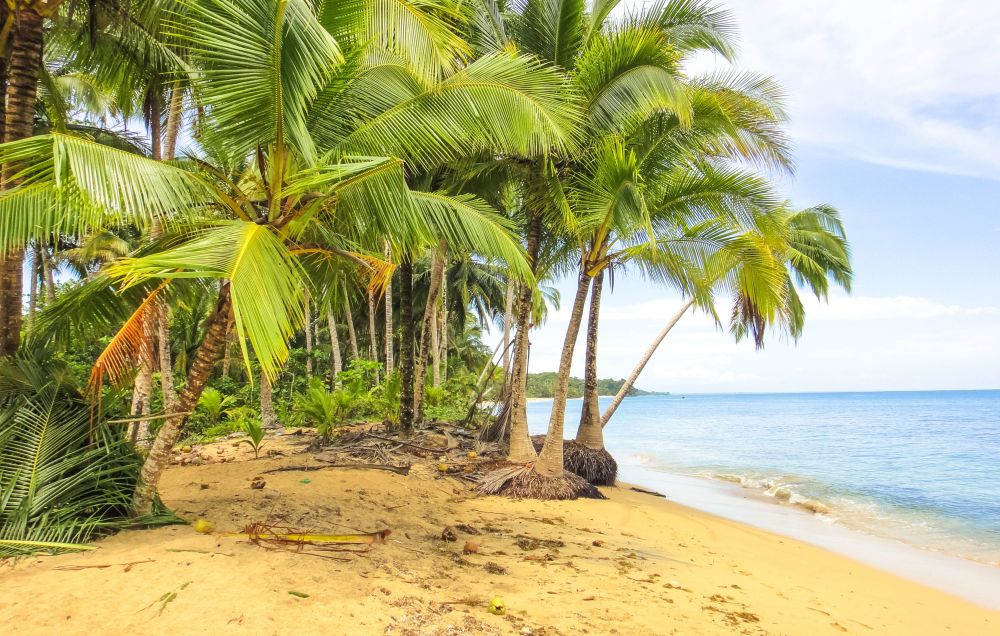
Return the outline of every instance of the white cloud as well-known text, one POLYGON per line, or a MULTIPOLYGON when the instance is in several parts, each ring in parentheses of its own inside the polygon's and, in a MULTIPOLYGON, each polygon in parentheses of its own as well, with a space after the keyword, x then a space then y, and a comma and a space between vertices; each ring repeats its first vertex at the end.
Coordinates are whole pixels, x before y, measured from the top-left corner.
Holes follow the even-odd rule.
MULTIPOLYGON (((800 0, 721 0, 735 15, 741 33, 740 67, 774 75, 786 88, 793 120, 791 130, 796 142, 827 147, 870 162, 921 170, 1000 178, 1000 107, 1000 57, 994 40, 1000 29, 1000 3, 944 0, 834 0, 807 3, 800 0)), ((699 69, 718 66, 718 61, 701 59, 694 66, 699 69)))

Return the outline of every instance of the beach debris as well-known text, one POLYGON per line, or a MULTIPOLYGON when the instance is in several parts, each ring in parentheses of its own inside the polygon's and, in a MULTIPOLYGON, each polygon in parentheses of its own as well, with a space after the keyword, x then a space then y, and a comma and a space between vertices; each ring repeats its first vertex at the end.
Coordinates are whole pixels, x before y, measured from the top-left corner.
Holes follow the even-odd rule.
POLYGON ((388 529, 370 533, 336 535, 305 532, 283 526, 271 525, 261 522, 255 522, 247 525, 242 533, 224 533, 218 536, 245 538, 255 545, 270 550, 285 550, 337 560, 348 560, 321 553, 326 552, 348 552, 358 554, 366 553, 373 545, 383 543, 392 531, 388 529))
POLYGON ((508 573, 507 569, 495 562, 490 561, 486 563, 483 567, 488 573, 496 575, 505 575, 508 573))
POLYGON ((410 470, 410 465, 399 466, 376 464, 337 464, 330 463, 320 466, 288 466, 262 471, 266 474, 281 472, 301 471, 308 472, 334 468, 382 470, 388 471, 403 475, 407 475, 410 470))
POLYGON ((203 534, 208 534, 214 531, 215 527, 211 522, 207 520, 202 518, 197 518, 192 524, 193 529, 197 532, 203 534))
POLYGON ((466 534, 473 535, 479 535, 481 534, 479 530, 472 526, 467 524, 457 524, 453 527, 458 530, 466 534))
POLYGON ((250 484, 251 489, 262 489, 266 486, 266 482, 261 476, 255 476, 252 480, 250 484))
POLYGON ((439 463, 438 466, 438 471, 442 473, 446 473, 448 470, 448 465, 445 463, 439 463))
POLYGON ((523 550, 530 551, 538 549, 542 547, 549 548, 561 548, 565 547, 565 542, 561 540, 555 540, 533 537, 525 535, 518 535, 516 538, 516 545, 523 550))
POLYGON ((120 565, 124 566, 123 571, 128 573, 132 568, 133 566, 144 563, 155 562, 152 558, 146 560, 115 564, 76 565, 57 566, 52 569, 64 571, 72 571, 90 569, 106 569, 120 565))
POLYGON ((457 541, 457 534, 454 528, 450 526, 446 526, 441 533, 441 540, 446 541, 450 541, 452 542, 457 541))
POLYGON ((311 481, 311 480, 307 478, 306 478, 299 481, 300 484, 306 485, 312 482, 311 481))
POLYGON ((177 597, 179 592, 183 590, 190 585, 194 581, 187 581, 180 586, 177 590, 164 593, 159 598, 140 610, 140 612, 148 609, 159 603, 160 607, 157 616, 161 616, 168 604, 174 601, 177 597))
POLYGON ((662 587, 669 589, 683 589, 680 583, 676 580, 672 580, 668 582, 662 587))
POLYGON ((473 451, 469 451, 467 454, 467 458, 470 459, 474 459, 478 457, 478 456, 477 452, 473 451))
POLYGON ((463 550, 464 554, 475 554, 479 552, 479 544, 474 541, 466 541, 463 550))
POLYGON ((310 595, 306 593, 301 592, 292 590, 289 590, 288 593, 290 595, 297 598, 305 599, 310 597, 310 595))
POLYGON ((632 486, 630 490, 640 493, 655 496, 661 498, 666 498, 666 495, 660 493, 655 491, 643 489, 638 487, 632 486))
POLYGON ((488 611, 492 614, 499 616, 506 614, 506 607, 504 602, 502 598, 496 597, 498 598, 494 598, 490 601, 488 611))
POLYGON ((604 541, 597 539, 596 539, 592 541, 592 546, 595 547, 603 547, 604 545, 604 541))

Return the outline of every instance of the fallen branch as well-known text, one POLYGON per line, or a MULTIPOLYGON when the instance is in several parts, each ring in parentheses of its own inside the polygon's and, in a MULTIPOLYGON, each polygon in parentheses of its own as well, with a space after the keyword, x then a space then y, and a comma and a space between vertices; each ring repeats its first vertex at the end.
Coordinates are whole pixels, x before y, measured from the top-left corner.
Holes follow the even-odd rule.
POLYGON ((407 476, 410 466, 397 466, 374 464, 328 464, 323 466, 287 466, 263 471, 264 474, 283 472, 304 472, 321 470, 331 468, 363 469, 378 470, 384 470, 407 476))

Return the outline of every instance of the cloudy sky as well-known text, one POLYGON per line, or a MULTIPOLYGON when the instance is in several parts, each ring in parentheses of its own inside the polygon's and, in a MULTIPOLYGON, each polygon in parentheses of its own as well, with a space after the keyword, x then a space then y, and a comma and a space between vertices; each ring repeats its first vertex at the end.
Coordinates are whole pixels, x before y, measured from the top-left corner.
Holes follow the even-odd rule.
MULTIPOLYGON (((968 0, 825 0, 725 0, 740 26, 740 66, 776 76, 788 91, 797 164, 796 176, 782 183, 792 200, 803 206, 824 202, 838 206, 846 222, 855 257, 856 282, 852 295, 835 294, 828 303, 809 306, 805 335, 797 344, 771 339, 763 353, 733 340, 701 315, 688 314, 665 341, 638 383, 643 388, 680 392, 955 389, 1000 388, 1000 56, 995 41, 1000 29, 1000 3, 968 0)), ((612 294, 605 292, 599 360, 601 377, 623 377, 681 301, 676 295, 638 280, 618 277, 612 294)), ((563 310, 532 335, 531 371, 556 370, 568 316, 563 310)), ((574 365, 574 375, 582 375, 582 337, 574 365)), ((572 299, 573 283, 558 284, 567 302, 572 299)), ((721 60, 701 60, 699 64, 722 64, 721 60)))

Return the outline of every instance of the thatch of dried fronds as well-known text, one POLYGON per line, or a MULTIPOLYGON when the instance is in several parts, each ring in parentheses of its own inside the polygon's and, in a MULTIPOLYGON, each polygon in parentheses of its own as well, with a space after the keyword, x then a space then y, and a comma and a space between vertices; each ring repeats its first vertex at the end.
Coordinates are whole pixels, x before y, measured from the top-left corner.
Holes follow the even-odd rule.
POLYGON ((581 477, 567 471, 560 477, 553 478, 541 476, 534 472, 530 466, 516 466, 500 469, 484 477, 476 490, 483 494, 506 496, 521 499, 568 500, 582 497, 600 499, 605 498, 597 488, 581 477))
MULTIPOLYGON (((615 460, 606 449, 591 449, 573 440, 565 440, 564 445, 564 469, 585 479, 592 484, 602 486, 613 486, 616 482, 618 466, 615 460)), ((545 435, 532 436, 531 440, 537 452, 540 452, 545 440, 545 435)))

